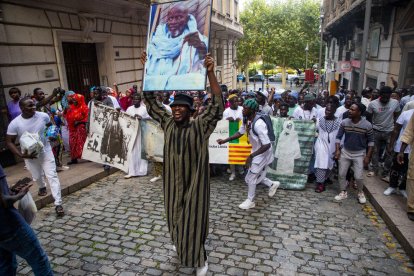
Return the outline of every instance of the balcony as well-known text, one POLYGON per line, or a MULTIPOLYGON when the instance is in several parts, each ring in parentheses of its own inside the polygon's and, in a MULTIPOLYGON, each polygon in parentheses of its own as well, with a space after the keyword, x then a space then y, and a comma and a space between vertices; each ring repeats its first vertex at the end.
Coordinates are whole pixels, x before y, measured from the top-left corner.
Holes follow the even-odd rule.
MULTIPOLYGON (((335 22, 344 17, 346 14, 355 12, 356 10, 360 9, 365 0, 340 0, 336 2, 336 6, 333 8, 329 6, 330 5, 324 5, 326 10, 325 15, 325 28, 329 29, 331 25, 335 24, 335 22)), ((328 2, 326 0, 325 4, 328 2)))
POLYGON ((212 18, 211 22, 212 24, 211 26, 212 30, 221 31, 226 31, 230 34, 234 36, 239 38, 243 36, 243 29, 240 23, 236 21, 236 19, 229 14, 227 12, 226 14, 214 8, 212 10, 212 18))

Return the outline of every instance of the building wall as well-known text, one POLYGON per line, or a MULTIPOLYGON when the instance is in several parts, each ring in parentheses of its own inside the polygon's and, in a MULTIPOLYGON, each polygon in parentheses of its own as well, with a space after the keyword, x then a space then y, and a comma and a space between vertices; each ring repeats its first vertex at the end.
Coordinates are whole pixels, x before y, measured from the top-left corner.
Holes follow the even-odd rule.
MULTIPOLYGON (((404 47, 414 49, 414 28, 408 29, 412 32, 410 40, 402 41, 401 33, 406 33, 407 30, 398 30, 398 25, 404 25, 403 22, 412 20, 409 15, 413 18, 411 10, 414 11, 413 6, 413 2, 409 4, 400 6, 389 6, 385 7, 391 11, 389 18, 382 22, 388 24, 382 24, 371 18, 369 39, 368 40, 368 51, 364 81, 364 86, 376 86, 373 88, 379 88, 382 81, 387 85, 392 86, 391 76, 396 80, 399 79, 403 66, 401 62, 404 47), (379 29, 380 31, 377 56, 374 52, 372 48, 377 43, 373 37, 374 31, 379 29)), ((338 7, 334 8, 334 13, 331 12, 327 17, 328 21, 325 23, 328 27, 351 11, 361 4, 360 1, 351 2, 353 1, 345 0, 345 9, 341 9, 338 13, 338 7)), ((363 30, 354 25, 352 39, 356 45, 354 50, 351 51, 350 59, 358 61, 361 57, 362 49, 362 40, 358 42, 358 34, 362 34, 363 30)), ((342 77, 351 79, 347 88, 351 89, 356 87, 355 83, 357 79, 353 80, 354 73, 359 74, 359 67, 355 67, 352 72, 346 73, 342 73, 342 77)), ((331 60, 332 69, 327 61, 327 70, 338 70, 338 54, 333 60, 330 53, 327 58, 331 60)), ((324 7, 330 10, 334 1, 328 0, 324 0, 324 7)), ((332 45, 336 38, 331 38, 326 42, 330 43, 329 51, 332 51, 332 45)), ((335 28, 345 28, 340 25, 335 28)), ((339 46, 335 44, 337 52, 339 46)), ((345 55, 344 53, 342 60, 344 60, 345 55)))
POLYGON ((237 54, 236 43, 243 35, 243 30, 239 21, 239 7, 238 0, 219 0, 217 1, 213 1, 213 7, 211 31, 210 46, 210 50, 217 63, 216 68, 216 74, 220 83, 226 85, 230 89, 237 89, 237 54))
POLYGON ((90 14, 86 12, 80 13, 77 9, 63 8, 57 5, 44 7, 27 1, 29 4, 17 2, 0 3, 3 17, 0 23, 0 71, 3 83, 2 85, 8 98, 7 90, 14 86, 19 87, 22 93, 32 93, 34 88, 39 87, 50 93, 56 86, 67 88, 67 82, 62 49, 62 42, 73 42, 92 43, 96 44, 101 85, 111 85, 116 81, 122 90, 140 81, 142 74, 142 66, 139 60, 139 56, 143 49, 146 38, 147 22, 135 16, 128 18, 96 13, 90 14))

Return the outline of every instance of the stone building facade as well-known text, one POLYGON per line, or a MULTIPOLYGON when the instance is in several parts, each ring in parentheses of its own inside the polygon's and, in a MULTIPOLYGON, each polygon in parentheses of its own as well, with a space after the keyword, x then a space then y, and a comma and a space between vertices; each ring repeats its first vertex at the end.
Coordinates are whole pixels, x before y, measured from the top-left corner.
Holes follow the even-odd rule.
POLYGON ((414 1, 396 0, 389 1, 377 0, 373 1, 369 31, 368 47, 365 75, 360 77, 360 62, 363 52, 362 45, 366 0, 323 0, 324 18, 324 39, 326 43, 325 67, 327 74, 327 81, 337 81, 339 85, 343 85, 347 88, 357 90, 359 79, 364 78, 364 87, 369 86, 378 89, 382 83, 392 86, 391 77, 398 81, 402 88, 414 83, 414 47, 414 1))

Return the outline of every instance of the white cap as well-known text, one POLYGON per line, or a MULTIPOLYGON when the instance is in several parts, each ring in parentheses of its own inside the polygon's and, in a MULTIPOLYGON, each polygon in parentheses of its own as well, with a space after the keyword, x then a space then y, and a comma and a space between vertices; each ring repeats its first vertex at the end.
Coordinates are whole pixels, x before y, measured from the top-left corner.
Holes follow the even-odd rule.
POLYGON ((268 96, 269 95, 267 90, 266 89, 264 90, 259 91, 256 93, 259 93, 266 97, 267 100, 268 96))

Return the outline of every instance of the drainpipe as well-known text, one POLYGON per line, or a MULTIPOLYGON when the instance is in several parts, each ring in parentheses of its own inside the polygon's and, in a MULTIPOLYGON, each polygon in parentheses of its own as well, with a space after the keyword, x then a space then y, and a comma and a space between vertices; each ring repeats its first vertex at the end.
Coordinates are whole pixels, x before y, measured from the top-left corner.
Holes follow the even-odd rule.
POLYGON ((360 74, 358 86, 358 92, 357 90, 358 95, 361 95, 363 88, 365 78, 365 74, 367 55, 367 49, 369 34, 369 30, 371 14, 372 0, 366 0, 365 14, 364 25, 363 40, 361 61, 360 74))

